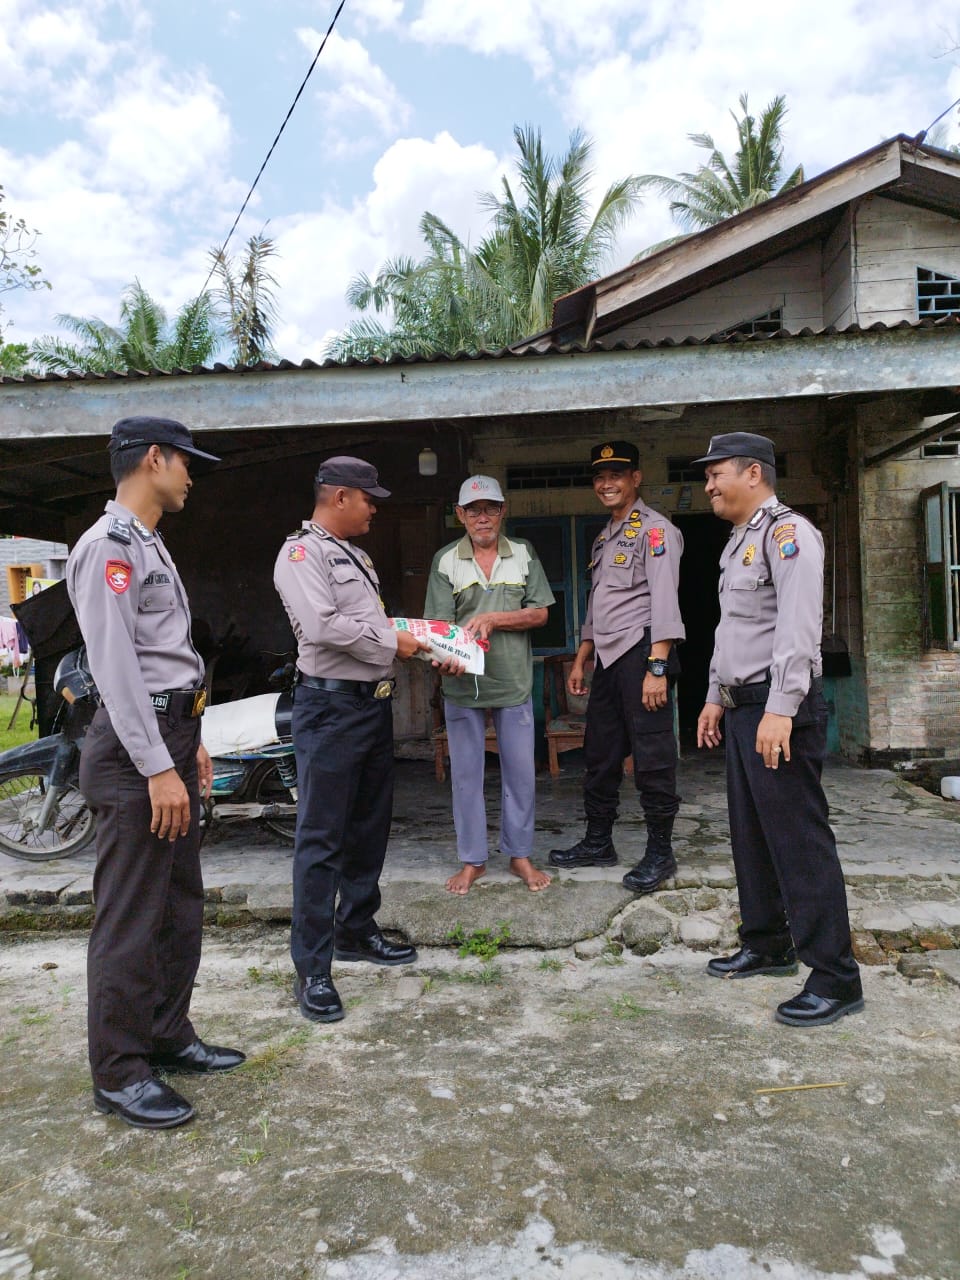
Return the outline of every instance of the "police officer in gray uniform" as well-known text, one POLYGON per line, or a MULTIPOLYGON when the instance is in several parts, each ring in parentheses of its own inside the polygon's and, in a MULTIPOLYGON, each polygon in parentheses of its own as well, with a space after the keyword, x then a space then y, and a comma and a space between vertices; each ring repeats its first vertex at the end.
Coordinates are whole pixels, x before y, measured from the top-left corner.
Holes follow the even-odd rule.
POLYGON ((623 884, 640 895, 652 892, 678 870, 672 847, 672 830, 681 799, 676 790, 677 751, 673 721, 673 680, 679 669, 674 643, 686 636, 678 605, 679 562, 683 547, 682 534, 664 516, 645 505, 638 496, 642 478, 637 447, 623 440, 596 445, 590 452, 595 494, 612 515, 593 545, 591 590, 578 652, 567 682, 572 695, 585 694, 584 665, 592 653, 597 657, 586 717, 584 806, 587 833, 570 849, 550 851, 549 862, 560 867, 616 864, 617 854, 612 839, 624 759, 630 754, 648 830, 644 857, 623 879, 623 884))
POLYGON ((797 957, 812 969, 800 994, 778 1005, 775 1017, 783 1024, 819 1026, 864 1009, 861 980, 852 951, 844 883, 821 780, 826 748, 827 712, 822 693, 820 648, 824 561, 822 536, 810 522, 777 500, 774 445, 767 437, 737 432, 713 437, 706 457, 706 490, 715 514, 735 525, 720 561, 720 621, 717 629, 706 703, 698 719, 698 746, 715 747, 721 741, 720 720, 725 717, 728 805, 741 915, 741 948, 734 955, 710 960, 707 972, 721 978, 797 973, 797 957))
POLYGON ((394 631, 385 613, 377 573, 369 556, 348 540, 368 532, 378 499, 389 497, 372 465, 351 456, 326 459, 314 479, 315 506, 311 519, 285 541, 275 563, 274 580, 298 642, 298 671, 291 722, 298 774, 298 812, 293 874, 292 958, 297 974, 294 990, 303 1016, 316 1022, 342 1019, 343 1005, 331 979, 331 958, 395 966, 416 960, 414 947, 387 942, 374 919, 380 904, 379 884, 390 828, 394 775, 391 673, 394 661, 430 648, 407 632, 394 631))
POLYGON ((194 1113, 189 1101, 154 1076, 152 1071, 207 1073, 232 1069, 244 1061, 243 1053, 203 1043, 187 1016, 201 949, 203 894, 199 857, 199 797, 212 783, 212 763, 200 740, 200 718, 205 700, 203 663, 191 642, 189 609, 183 585, 156 526, 164 513, 182 510, 191 486, 191 458, 210 465, 220 460, 195 448, 189 431, 177 421, 135 416, 115 423, 109 447, 117 500, 107 503, 104 515, 80 537, 67 562, 67 583, 102 702, 86 736, 81 757, 80 788, 97 817, 97 863, 94 878, 95 917, 88 948, 88 1038, 96 1108, 141 1128, 170 1128, 188 1121, 194 1113))

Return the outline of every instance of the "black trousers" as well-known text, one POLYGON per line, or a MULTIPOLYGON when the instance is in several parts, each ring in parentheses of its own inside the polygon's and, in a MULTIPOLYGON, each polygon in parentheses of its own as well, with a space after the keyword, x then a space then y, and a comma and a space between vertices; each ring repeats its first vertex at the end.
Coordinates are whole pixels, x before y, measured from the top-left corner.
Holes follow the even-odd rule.
POLYGON ((632 753, 635 780, 646 819, 675 817, 681 801, 676 791, 677 749, 674 728, 674 692, 671 678, 666 706, 656 711, 647 711, 642 704, 642 688, 651 641, 646 637, 607 668, 597 658, 587 709, 584 747, 586 770, 584 789, 584 810, 587 818, 613 823, 618 815, 618 798, 624 759, 632 753))
POLYGON ((191 798, 191 823, 187 835, 171 842, 150 833, 151 811, 147 780, 138 773, 113 729, 106 709, 99 709, 88 732, 81 755, 80 789, 97 816, 97 862, 94 877, 95 916, 88 947, 88 1037, 91 1068, 95 1086, 118 1090, 152 1074, 147 1058, 153 1052, 178 1051, 196 1037, 187 1013, 200 958, 203 915, 203 890, 199 854, 199 794, 196 759, 200 738, 200 720, 158 717, 162 735, 191 798))
POLYGON ((296 686, 292 727, 298 775, 298 811, 293 873, 293 906, 291 953, 295 968, 302 978, 331 970, 335 924, 337 933, 362 935, 369 930, 380 904, 379 879, 383 867, 392 813, 394 770, 392 700, 296 686))
POLYGON ((820 776, 826 752, 827 713, 821 692, 810 692, 794 719, 790 742, 791 761, 782 761, 776 770, 766 768, 755 748, 757 729, 765 709, 760 704, 725 711, 727 781, 730 827, 741 914, 740 937, 745 945, 762 954, 780 954, 794 942, 801 961, 812 969, 805 987, 826 999, 861 993, 859 970, 852 953, 845 887, 820 776))

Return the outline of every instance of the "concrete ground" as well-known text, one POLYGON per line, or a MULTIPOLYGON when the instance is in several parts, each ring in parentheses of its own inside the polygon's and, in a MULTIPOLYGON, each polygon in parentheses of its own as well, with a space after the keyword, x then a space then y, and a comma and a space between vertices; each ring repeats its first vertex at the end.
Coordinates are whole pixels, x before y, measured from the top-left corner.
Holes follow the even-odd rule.
MULTIPOLYGON (((204 856, 211 922, 193 1008, 196 1025, 209 1040, 244 1047, 251 1059, 230 1077, 173 1081, 197 1106, 193 1124, 161 1135, 137 1132, 92 1111, 84 1044, 84 932, 92 857, 37 867, 0 858, 0 1278, 189 1280, 198 1276, 324 1280, 854 1280, 960 1280, 960 870, 957 809, 889 774, 832 766, 827 783, 864 967, 866 1012, 811 1032, 774 1023, 772 1008, 799 988, 804 976, 722 983, 704 975, 706 954, 733 938, 736 913, 718 760, 684 763, 677 884, 638 903, 618 885, 623 868, 567 875, 536 896, 501 872, 460 900, 442 890, 452 863, 448 793, 421 764, 402 764, 381 921, 418 942, 421 959, 412 967, 334 966, 348 1017, 332 1027, 305 1023, 292 1000, 286 936, 290 853, 248 826, 210 840, 204 856), (504 939, 497 955, 460 957, 447 936, 456 929, 476 953, 491 933, 504 939)), ((578 777, 574 768, 559 782, 540 782, 537 860, 578 833, 578 777)), ((632 797, 616 835, 624 865, 640 856, 643 834, 632 797)))

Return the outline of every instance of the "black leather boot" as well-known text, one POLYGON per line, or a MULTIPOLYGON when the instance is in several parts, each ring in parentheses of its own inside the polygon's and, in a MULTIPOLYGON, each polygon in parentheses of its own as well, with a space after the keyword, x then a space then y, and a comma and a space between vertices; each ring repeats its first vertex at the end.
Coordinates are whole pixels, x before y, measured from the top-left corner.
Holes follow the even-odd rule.
POLYGON ((672 848, 672 834, 674 819, 670 818, 647 818, 647 844, 643 859, 629 872, 624 876, 622 882, 625 887, 637 894, 647 894, 656 890, 662 883, 675 875, 678 869, 672 848))
POLYGON ((617 863, 617 854, 612 841, 612 822, 588 818, 586 832, 583 838, 569 849, 552 849, 548 856, 548 861, 556 867, 611 866, 617 863))

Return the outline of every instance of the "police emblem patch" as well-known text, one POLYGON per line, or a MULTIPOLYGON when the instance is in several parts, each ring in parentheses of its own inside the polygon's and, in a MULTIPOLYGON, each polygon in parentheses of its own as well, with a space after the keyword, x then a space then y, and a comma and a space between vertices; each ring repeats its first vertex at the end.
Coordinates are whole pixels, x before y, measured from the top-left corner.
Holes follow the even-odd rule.
POLYGON ((301 560, 306 560, 307 556, 307 549, 302 542, 295 542, 287 553, 287 559, 292 560, 295 564, 301 560))
POLYGON ((656 527, 648 530, 648 545, 651 556, 660 556, 664 554, 666 550, 665 539, 665 531, 663 527, 656 527))
POLYGON ((600 457, 605 460, 611 458, 614 454, 614 450, 612 446, 606 443, 600 450, 600 457))
POLYGON ((126 592, 130 584, 132 573, 132 565, 122 560, 111 559, 106 562, 105 571, 106 583, 115 594, 122 594, 126 592))
POLYGON ((800 552, 796 536, 796 526, 792 523, 785 523, 775 528, 772 535, 778 547, 781 560, 795 557, 800 552))
POLYGON ((755 556, 756 550, 755 544, 750 544, 746 549, 742 561, 743 565, 747 566, 751 565, 755 556))
POLYGON ((627 557, 623 552, 615 554, 613 558, 613 564, 616 565, 621 566, 627 563, 627 557))
POLYGON ((624 531, 624 536, 628 539, 632 539, 637 537, 639 531, 635 528, 631 527, 627 527, 624 531))

